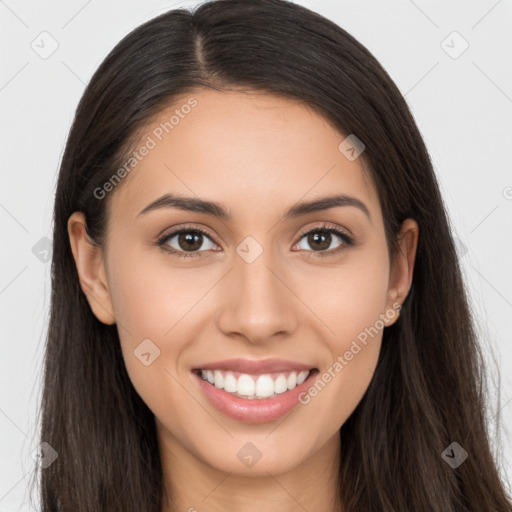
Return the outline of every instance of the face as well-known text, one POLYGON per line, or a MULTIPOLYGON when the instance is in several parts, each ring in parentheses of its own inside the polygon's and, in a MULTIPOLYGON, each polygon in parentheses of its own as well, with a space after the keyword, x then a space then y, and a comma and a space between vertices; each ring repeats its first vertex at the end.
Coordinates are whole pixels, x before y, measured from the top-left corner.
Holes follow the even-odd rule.
POLYGON ((334 441, 339 429, 363 397, 375 371, 383 329, 398 319, 397 305, 404 301, 411 283, 418 226, 409 218, 402 227, 402 254, 390 262, 378 194, 368 176, 364 174, 360 157, 350 161, 338 147, 345 137, 301 103, 271 95, 204 90, 184 97, 153 120, 143 133, 136 164, 116 187, 105 187, 110 202, 106 245, 100 253, 89 245, 83 234, 83 217, 76 213, 69 221, 70 238, 83 289, 96 316, 105 323, 117 323, 125 364, 133 385, 155 416, 161 442, 174 454, 183 454, 211 468, 236 474, 278 474, 299 466, 334 441), (318 200, 343 195, 346 199, 320 204, 318 200))

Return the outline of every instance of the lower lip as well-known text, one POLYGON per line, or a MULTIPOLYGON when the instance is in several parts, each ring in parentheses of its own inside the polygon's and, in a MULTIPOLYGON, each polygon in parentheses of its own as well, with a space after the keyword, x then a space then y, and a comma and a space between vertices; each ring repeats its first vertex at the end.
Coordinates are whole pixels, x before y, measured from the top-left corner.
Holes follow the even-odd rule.
POLYGON ((278 419, 291 411, 296 405, 300 403, 298 399, 299 395, 310 387, 315 376, 319 373, 318 370, 312 370, 305 381, 300 385, 292 389, 271 398, 260 399, 256 398, 252 399, 244 399, 216 387, 203 379, 197 373, 192 372, 198 381, 200 387, 205 395, 216 408, 225 415, 235 420, 247 423, 263 423, 278 419))

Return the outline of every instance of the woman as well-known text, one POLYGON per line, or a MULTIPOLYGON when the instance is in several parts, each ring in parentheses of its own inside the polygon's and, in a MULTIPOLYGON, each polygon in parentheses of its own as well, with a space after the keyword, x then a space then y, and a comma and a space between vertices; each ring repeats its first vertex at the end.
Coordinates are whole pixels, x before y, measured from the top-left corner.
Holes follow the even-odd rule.
POLYGON ((316 511, 512 511, 491 452, 485 418, 484 369, 448 221, 430 159, 415 123, 400 92, 373 56, 342 28, 303 7, 280 0, 223 0, 205 3, 192 12, 174 9, 144 24, 123 39, 99 67, 80 101, 62 161, 55 200, 52 305, 45 364, 41 436, 59 455, 41 474, 42 511, 215 511, 219 510, 316 511))

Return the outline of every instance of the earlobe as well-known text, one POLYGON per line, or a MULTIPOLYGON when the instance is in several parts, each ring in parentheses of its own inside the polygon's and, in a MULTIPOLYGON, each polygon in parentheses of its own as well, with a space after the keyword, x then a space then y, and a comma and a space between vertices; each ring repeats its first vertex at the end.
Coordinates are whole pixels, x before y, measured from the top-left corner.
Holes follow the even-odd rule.
POLYGON ((108 285, 102 249, 90 239, 86 231, 86 222, 85 215, 81 212, 74 212, 70 217, 68 221, 68 233, 72 252, 79 277, 81 287, 95 316, 104 324, 111 325, 115 323, 115 319, 110 292, 108 285))
POLYGON ((395 288, 390 288, 388 291, 388 298, 386 306, 386 310, 384 314, 384 323, 386 327, 387 327, 395 323, 398 319, 402 308, 401 304, 404 299, 400 299, 400 295, 399 291, 395 288))
POLYGON ((412 282, 414 267, 419 236, 419 228, 417 222, 412 219, 407 219, 403 222, 401 230, 398 236, 399 248, 395 255, 391 270, 387 306, 388 310, 395 310, 396 314, 391 315, 390 321, 385 323, 387 326, 392 324, 398 319, 399 311, 409 292, 412 282))

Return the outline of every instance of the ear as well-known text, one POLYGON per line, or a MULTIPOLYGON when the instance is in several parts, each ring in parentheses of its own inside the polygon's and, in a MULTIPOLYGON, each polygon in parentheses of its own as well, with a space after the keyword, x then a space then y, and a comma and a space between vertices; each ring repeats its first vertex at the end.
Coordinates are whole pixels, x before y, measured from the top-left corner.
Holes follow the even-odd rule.
POLYGON ((74 212, 68 220, 68 232, 71 248, 79 277, 81 287, 95 316, 104 324, 111 325, 115 323, 114 313, 109 289, 107 281, 102 249, 89 237, 86 231, 86 224, 85 215, 81 212, 74 212))
POLYGON ((406 219, 403 223, 398 238, 399 248, 395 254, 391 267, 388 291, 388 298, 386 308, 386 318, 384 321, 386 326, 392 325, 398 318, 402 303, 405 301, 411 286, 419 234, 419 228, 416 221, 412 219, 406 219), (394 310, 396 314, 388 314, 394 310))

